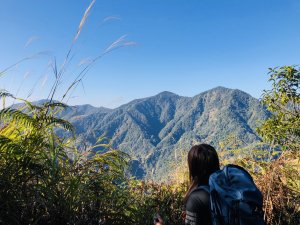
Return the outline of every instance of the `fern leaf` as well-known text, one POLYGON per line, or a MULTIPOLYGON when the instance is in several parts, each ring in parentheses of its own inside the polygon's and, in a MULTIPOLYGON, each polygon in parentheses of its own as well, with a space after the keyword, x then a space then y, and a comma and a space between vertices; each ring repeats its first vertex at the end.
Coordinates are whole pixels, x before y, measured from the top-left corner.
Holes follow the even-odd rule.
POLYGON ((64 109, 70 107, 68 105, 61 102, 47 102, 42 105, 45 107, 51 107, 52 108, 56 107, 63 108, 64 109))
POLYGON ((14 141, 9 138, 2 135, 0 135, 0 149, 1 153, 3 151, 7 152, 8 151, 14 152, 19 150, 20 148, 20 146, 18 144, 14 143, 14 141))
POLYGON ((36 122, 32 117, 25 113, 19 110, 10 108, 6 108, 1 110, 0 111, 0 119, 7 119, 16 122, 16 123, 21 125, 28 126, 32 127, 36 125, 36 122))
POLYGON ((49 116, 48 115, 45 119, 46 122, 47 120, 47 126, 53 125, 62 127, 63 128, 68 131, 71 131, 72 133, 76 133, 75 132, 73 125, 69 122, 65 120, 62 119, 49 116))

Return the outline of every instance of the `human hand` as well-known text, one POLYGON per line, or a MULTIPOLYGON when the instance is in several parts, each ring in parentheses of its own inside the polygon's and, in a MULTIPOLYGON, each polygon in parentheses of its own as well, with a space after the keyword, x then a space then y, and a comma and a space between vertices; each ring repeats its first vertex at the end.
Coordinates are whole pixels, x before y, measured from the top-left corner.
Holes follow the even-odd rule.
POLYGON ((154 225, 163 225, 164 224, 162 219, 158 219, 158 223, 157 221, 154 225))
POLYGON ((159 214, 157 214, 154 218, 154 225, 163 225, 164 224, 163 220, 159 214))

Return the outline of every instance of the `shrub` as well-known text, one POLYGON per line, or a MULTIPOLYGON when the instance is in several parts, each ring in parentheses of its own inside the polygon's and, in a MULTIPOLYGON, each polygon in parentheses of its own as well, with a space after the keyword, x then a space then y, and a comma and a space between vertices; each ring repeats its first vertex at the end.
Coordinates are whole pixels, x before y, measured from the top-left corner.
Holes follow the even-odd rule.
MULTIPOLYGON (((111 149, 108 144, 99 144, 107 149, 102 153, 96 152, 91 148, 81 152, 75 146, 76 140, 72 125, 68 122, 55 117, 59 109, 67 107, 60 103, 47 102, 39 106, 25 101, 25 105, 21 109, 5 108, 0 111, 1 124, 0 129, 0 222, 7 224, 98 224, 104 220, 106 224, 126 224, 130 219, 126 210, 130 192, 121 185, 125 181, 124 172, 127 160, 127 155, 119 151, 111 149), (57 128, 65 130, 59 137, 56 132, 57 128)), ((2 91, 1 96, 6 95, 2 91)))

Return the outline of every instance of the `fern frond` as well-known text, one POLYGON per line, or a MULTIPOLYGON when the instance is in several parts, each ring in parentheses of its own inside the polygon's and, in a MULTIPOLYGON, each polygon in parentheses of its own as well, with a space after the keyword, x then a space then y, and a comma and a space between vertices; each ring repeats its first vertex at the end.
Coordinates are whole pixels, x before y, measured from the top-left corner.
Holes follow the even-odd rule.
POLYGON ((32 117, 25 113, 19 110, 10 108, 7 108, 0 110, 0 119, 5 119, 16 122, 18 124, 26 126, 34 127, 36 124, 36 122, 32 117))
POLYGON ((115 170, 119 170, 125 167, 127 164, 129 157, 129 155, 121 151, 117 150, 110 150, 104 153, 97 153, 93 158, 94 161, 99 162, 105 165, 108 165, 111 169, 115 170))
POLYGON ((4 152, 2 151, 8 152, 6 151, 14 152, 19 150, 20 148, 20 146, 14 142, 14 141, 9 138, 2 135, 0 135, 0 152, 4 152))
POLYGON ((24 102, 25 103, 25 107, 23 108, 27 108, 31 111, 36 110, 42 110, 43 108, 39 106, 33 104, 27 100, 18 98, 18 100, 20 100, 24 102))
POLYGON ((10 138, 14 140, 20 138, 22 133, 22 129, 18 129, 16 126, 16 123, 12 122, 13 123, 6 124, 2 127, 0 129, 0 135, 2 135, 10 138))
POLYGON ((53 125, 62 127, 63 128, 66 130, 71 132, 75 134, 75 131, 73 125, 69 122, 65 120, 58 118, 57 118, 50 116, 46 116, 45 119, 46 124, 47 122, 47 126, 53 125))
POLYGON ((42 105, 45 107, 49 107, 53 109, 56 107, 62 108, 64 109, 69 107, 68 105, 61 102, 47 102, 42 105))

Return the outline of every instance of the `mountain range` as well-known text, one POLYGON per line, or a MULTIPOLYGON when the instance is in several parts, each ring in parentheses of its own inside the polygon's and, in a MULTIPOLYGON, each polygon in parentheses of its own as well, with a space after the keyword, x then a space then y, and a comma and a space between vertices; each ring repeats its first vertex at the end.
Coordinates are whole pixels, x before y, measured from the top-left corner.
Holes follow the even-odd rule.
POLYGON ((244 145, 249 145, 259 140, 259 138, 255 130, 259 123, 269 117, 270 113, 262 106, 259 100, 240 90, 221 87, 217 87, 192 97, 183 97, 170 92, 163 92, 151 97, 134 100, 126 104, 114 109, 110 109, 102 107, 98 108, 90 105, 84 105, 72 106, 63 112, 61 116, 65 119, 69 120, 75 127, 78 137, 84 142, 93 145, 102 134, 111 139, 112 146, 129 154, 132 158, 131 165, 131 173, 138 178, 143 178, 162 179, 170 170, 170 165, 176 163, 178 150, 185 155, 193 143, 207 143, 211 144, 217 148, 220 141, 232 135, 243 141, 244 145))

